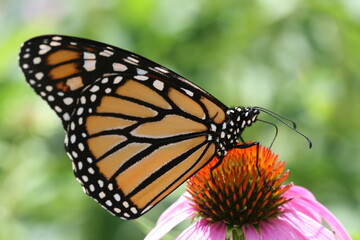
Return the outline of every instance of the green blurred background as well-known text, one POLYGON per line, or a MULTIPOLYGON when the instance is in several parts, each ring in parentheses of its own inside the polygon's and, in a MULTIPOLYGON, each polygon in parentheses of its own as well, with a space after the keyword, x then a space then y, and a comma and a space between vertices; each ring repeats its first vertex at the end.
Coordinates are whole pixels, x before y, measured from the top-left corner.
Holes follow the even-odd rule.
MULTIPOLYGON (((204 88, 229 106, 263 106, 297 121, 299 129, 313 140, 313 149, 309 150, 305 140, 279 123, 280 133, 273 148, 291 171, 289 180, 311 190, 319 200, 336 215, 355 239, 360 239, 360 118, 360 1, 355 0, 337 1, 300 0, 278 1, 274 0, 248 1, 230 0, 220 1, 190 0, 135 0, 113 1, 89 0, 85 1, 15 0, 2 0, 0 7, 0 239, 120 239, 124 240, 141 239, 150 231, 162 211, 175 201, 185 188, 180 189, 166 199, 146 215, 135 221, 125 221, 111 216, 83 193, 72 172, 70 160, 66 156, 63 145, 64 133, 59 120, 46 104, 33 91, 26 83, 17 63, 20 45, 29 38, 43 34, 65 34, 102 41, 140 54, 172 69, 204 88)), ((243 135, 248 140, 259 140, 264 145, 269 145, 275 130, 269 125, 257 123, 243 135)), ((168 239, 172 239, 182 228, 178 228, 168 239)))

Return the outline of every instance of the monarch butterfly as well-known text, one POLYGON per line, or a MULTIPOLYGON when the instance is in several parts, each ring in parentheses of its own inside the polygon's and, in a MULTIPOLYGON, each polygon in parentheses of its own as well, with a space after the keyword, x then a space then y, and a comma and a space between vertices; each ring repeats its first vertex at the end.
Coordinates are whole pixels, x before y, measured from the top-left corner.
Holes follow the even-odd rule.
POLYGON ((229 149, 236 147, 247 147, 251 145, 245 143, 238 145, 238 141, 244 129, 252 125, 256 120, 261 108, 241 107, 229 108, 204 90, 172 71, 132 52, 98 42, 79 38, 55 35, 34 37, 23 44, 20 55, 20 65, 28 83, 50 106, 60 118, 66 132, 65 147, 68 155, 72 160, 74 173, 86 193, 111 213, 124 219, 134 219, 145 213, 205 165, 216 155, 222 160, 229 149))

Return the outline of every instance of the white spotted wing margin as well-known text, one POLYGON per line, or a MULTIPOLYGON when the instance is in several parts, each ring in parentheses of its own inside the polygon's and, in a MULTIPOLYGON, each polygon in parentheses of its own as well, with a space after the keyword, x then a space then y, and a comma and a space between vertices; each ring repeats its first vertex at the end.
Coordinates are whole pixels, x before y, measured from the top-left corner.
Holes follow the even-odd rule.
POLYGON ((196 93, 190 98, 187 93, 171 83, 151 77, 137 79, 118 75, 112 75, 100 79, 85 89, 81 94, 76 112, 72 115, 67 136, 66 146, 68 154, 73 161, 74 173, 88 195, 92 197, 111 213, 124 219, 133 219, 140 216, 150 209, 211 160, 215 153, 216 147, 213 139, 209 139, 211 124, 221 127, 220 118, 216 124, 214 116, 210 115, 206 99, 196 93), (182 100, 190 106, 183 105, 177 100, 182 100), (201 99, 205 104, 195 99, 201 99))

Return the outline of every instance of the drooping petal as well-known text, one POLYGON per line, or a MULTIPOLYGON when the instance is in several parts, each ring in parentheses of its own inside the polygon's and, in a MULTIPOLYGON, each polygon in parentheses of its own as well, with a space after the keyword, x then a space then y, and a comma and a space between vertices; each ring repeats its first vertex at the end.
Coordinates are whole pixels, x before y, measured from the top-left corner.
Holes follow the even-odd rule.
POLYGON ((306 239, 315 240, 335 240, 336 238, 334 234, 326 228, 320 223, 314 220, 308 216, 300 212, 289 212, 282 214, 279 218, 284 220, 286 221, 295 228, 299 230, 306 239))
POLYGON ((260 235, 261 239, 272 240, 287 240, 292 239, 303 240, 307 240, 305 237, 297 228, 290 224, 286 221, 280 218, 272 218, 265 221, 260 222, 259 225, 260 231, 260 235))
POLYGON ((320 203, 318 202, 314 202, 313 205, 314 205, 313 208, 317 210, 321 215, 322 217, 329 226, 334 233, 334 234, 336 237, 336 239, 347 240, 351 240, 351 238, 345 229, 336 217, 325 207, 320 203))
MULTIPOLYGON (((226 233, 226 228, 225 224, 221 223, 222 222, 218 222, 210 225, 209 233, 208 237, 210 237, 207 239, 216 240, 225 239, 226 233)), ((203 238, 201 239, 205 239, 207 238, 203 238)))
POLYGON ((188 228, 181 233, 176 239, 177 240, 201 240, 205 239, 210 240, 224 240, 226 236, 226 228, 224 224, 220 222, 215 223, 211 223, 205 219, 202 219, 197 222, 193 224, 188 228))
POLYGON ((173 204, 164 212, 153 230, 146 236, 145 240, 156 240, 160 239, 166 234, 173 228, 181 222, 188 218, 190 218, 194 214, 192 209, 189 206, 189 202, 183 194, 177 201, 173 204))
POLYGON ((312 207, 312 202, 307 200, 300 197, 296 198, 294 198, 283 206, 284 211, 296 211, 301 212, 306 215, 313 219, 313 220, 318 222, 321 223, 322 221, 322 217, 319 212, 315 211, 314 210, 312 207))
POLYGON ((245 239, 248 240, 259 240, 261 239, 259 234, 258 232, 253 225, 248 224, 244 224, 246 225, 243 225, 242 229, 244 233, 245 239))
POLYGON ((194 223, 189 227, 182 232, 176 239, 177 240, 183 240, 192 239, 189 237, 194 237, 196 235, 197 231, 197 226, 198 222, 194 223))
POLYGON ((302 187, 296 186, 291 187, 285 194, 288 197, 293 198, 293 200, 284 205, 284 209, 290 209, 293 211, 301 212, 321 224, 323 219, 327 223, 333 232, 334 232, 338 239, 351 239, 349 235, 342 225, 338 220, 329 210, 316 200, 316 198, 312 195, 310 191, 302 187))
POLYGON ((175 214, 179 211, 189 211, 189 213, 190 217, 193 213, 193 209, 189 203, 192 203, 187 199, 192 197, 191 196, 188 192, 186 192, 180 196, 179 199, 163 212, 159 218, 156 225, 160 225, 164 223, 162 222, 167 222, 170 217, 170 220, 173 216, 175 214))

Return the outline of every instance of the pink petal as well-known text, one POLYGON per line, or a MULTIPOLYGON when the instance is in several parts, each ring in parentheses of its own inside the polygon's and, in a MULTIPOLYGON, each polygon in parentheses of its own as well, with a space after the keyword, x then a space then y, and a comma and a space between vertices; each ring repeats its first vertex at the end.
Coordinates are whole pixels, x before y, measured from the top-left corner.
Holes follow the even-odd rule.
POLYGON ((192 197, 191 196, 188 192, 186 192, 180 196, 179 199, 175 202, 168 208, 162 213, 158 220, 156 225, 162 225, 163 223, 168 221, 168 218, 170 218, 179 211, 184 211, 188 210, 190 216, 190 213, 193 213, 193 209, 189 203, 192 203, 187 199, 192 197))
POLYGON ((294 186, 288 190, 284 195, 287 197, 293 198, 293 200, 284 205, 285 211, 288 210, 301 212, 316 221, 322 223, 323 218, 327 223, 331 229, 339 239, 351 239, 349 235, 346 231, 342 225, 337 219, 329 210, 316 200, 316 199, 307 189, 298 186, 294 186))
POLYGON ((177 240, 202 240, 204 239, 209 240, 224 240, 226 236, 226 227, 223 223, 219 222, 215 223, 211 223, 205 219, 201 219, 201 220, 195 223, 181 233, 176 239, 177 240))
POLYGON ((322 222, 322 218, 319 212, 313 210, 312 202, 302 198, 293 198, 293 199, 284 205, 283 204, 283 208, 285 211, 296 211, 301 212, 316 221, 320 223, 322 222))
POLYGON ((259 234, 258 232, 253 225, 248 224, 244 224, 246 225, 243 225, 242 229, 244 233, 245 239, 248 240, 259 240, 261 239, 259 234))
POLYGON ((320 203, 318 202, 314 202, 313 205, 313 209, 315 209, 320 213, 322 217, 326 222, 334 233, 334 235, 338 238, 336 239, 346 240, 351 239, 349 235, 345 229, 335 216, 325 207, 320 203))
POLYGON ((302 240, 306 240, 306 237, 295 227, 290 224, 286 221, 282 219, 278 218, 272 218, 265 221, 263 221, 259 223, 260 231, 260 235, 261 239, 272 240, 287 240, 291 239, 302 240))
POLYGON ((299 231, 306 239, 321 240, 332 240, 336 239, 333 233, 326 228, 320 223, 314 220, 308 216, 300 212, 288 212, 279 216, 279 218, 284 220, 287 222, 299 231))
POLYGON ((156 240, 161 238, 177 225, 181 222, 188 218, 192 216, 193 213, 191 211, 190 213, 188 209, 180 209, 167 215, 167 218, 160 222, 158 222, 153 230, 151 230, 145 238, 145 240, 156 239, 156 240))
POLYGON ((299 197, 308 199, 309 200, 316 201, 316 199, 315 197, 310 191, 303 187, 297 186, 294 185, 288 190, 284 193, 284 197, 285 196, 288 198, 299 198, 299 197))
POLYGON ((197 222, 193 224, 182 232, 179 236, 177 236, 176 240, 186 240, 191 238, 189 237, 194 237, 196 235, 197 231, 197 222))

